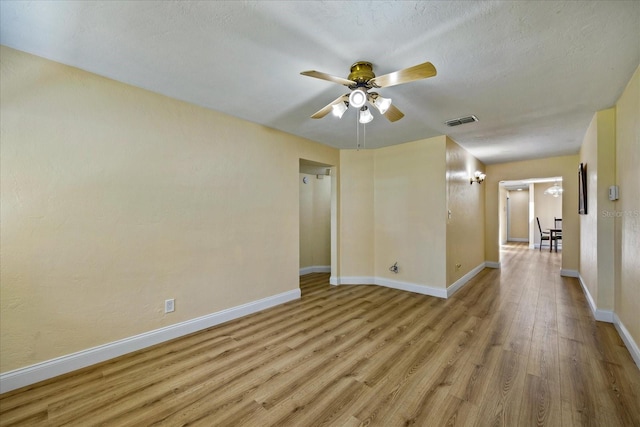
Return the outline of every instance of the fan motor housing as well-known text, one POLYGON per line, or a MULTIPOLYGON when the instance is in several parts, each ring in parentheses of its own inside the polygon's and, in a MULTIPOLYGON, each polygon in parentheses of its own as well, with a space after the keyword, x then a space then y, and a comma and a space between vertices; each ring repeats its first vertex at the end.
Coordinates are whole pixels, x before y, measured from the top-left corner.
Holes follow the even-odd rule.
POLYGON ((375 77, 375 75, 372 68, 372 64, 370 62, 362 61, 358 61, 353 64, 350 69, 351 73, 349 74, 348 79, 356 82, 359 84, 363 84, 367 82, 375 77))

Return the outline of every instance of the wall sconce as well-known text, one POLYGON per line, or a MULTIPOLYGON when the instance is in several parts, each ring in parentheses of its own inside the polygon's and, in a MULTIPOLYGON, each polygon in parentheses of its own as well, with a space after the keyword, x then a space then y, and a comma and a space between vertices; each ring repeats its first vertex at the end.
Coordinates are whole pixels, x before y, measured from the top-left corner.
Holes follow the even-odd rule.
POLYGON ((485 180, 486 176, 487 175, 479 171, 476 171, 473 177, 470 178, 470 184, 472 184, 475 182, 479 184, 480 184, 485 180))

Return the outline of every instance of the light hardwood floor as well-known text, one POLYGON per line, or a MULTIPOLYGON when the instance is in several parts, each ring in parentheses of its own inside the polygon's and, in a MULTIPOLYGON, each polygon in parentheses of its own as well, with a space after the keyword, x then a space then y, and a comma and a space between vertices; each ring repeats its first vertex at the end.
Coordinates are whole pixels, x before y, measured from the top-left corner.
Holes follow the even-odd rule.
POLYGON ((375 286, 329 286, 327 273, 301 276, 301 299, 127 356, 0 396, 0 425, 227 426, 441 426, 640 426, 640 373, 612 325, 594 321, 577 279, 559 277, 561 254, 530 250, 522 243, 504 248, 501 270, 485 269, 452 298, 446 300, 375 286))

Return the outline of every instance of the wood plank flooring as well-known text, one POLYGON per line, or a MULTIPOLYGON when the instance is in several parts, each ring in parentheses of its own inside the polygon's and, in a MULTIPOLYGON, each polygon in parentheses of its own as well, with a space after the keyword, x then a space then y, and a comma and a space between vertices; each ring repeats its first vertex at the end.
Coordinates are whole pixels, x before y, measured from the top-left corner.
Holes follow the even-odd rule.
POLYGON ((301 299, 182 338, 0 396, 0 425, 221 426, 386 426, 640 426, 640 373, 612 324, 595 322, 577 280, 559 276, 561 254, 529 250, 523 243, 503 247, 501 270, 485 269, 452 298, 446 300, 375 286, 329 286, 327 273, 301 276, 301 299))

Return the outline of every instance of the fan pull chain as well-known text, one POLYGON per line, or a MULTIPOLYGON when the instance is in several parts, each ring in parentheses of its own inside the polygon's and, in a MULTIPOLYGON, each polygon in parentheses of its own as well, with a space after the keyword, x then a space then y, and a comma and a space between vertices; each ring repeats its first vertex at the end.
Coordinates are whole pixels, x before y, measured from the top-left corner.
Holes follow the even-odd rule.
POLYGON ((358 152, 361 148, 366 149, 366 123, 363 123, 363 137, 362 146, 360 145, 359 132, 359 116, 360 112, 358 111, 356 115, 356 140, 357 150, 358 152))
POLYGON ((356 142, 357 150, 358 152, 360 148, 359 131, 359 111, 357 111, 355 116, 356 118, 356 142))
POLYGON ((363 149, 366 149, 366 124, 367 123, 363 124, 363 145, 362 143, 363 149))

